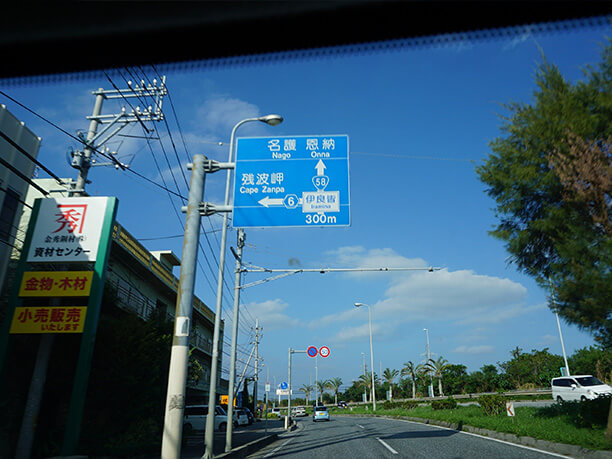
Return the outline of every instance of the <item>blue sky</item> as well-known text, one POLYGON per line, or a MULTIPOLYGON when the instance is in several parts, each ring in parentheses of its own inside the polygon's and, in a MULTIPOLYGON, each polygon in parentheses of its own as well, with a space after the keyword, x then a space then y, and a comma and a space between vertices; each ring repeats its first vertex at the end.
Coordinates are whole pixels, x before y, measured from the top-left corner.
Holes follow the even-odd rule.
MULTIPOLYGON (((188 196, 179 167, 188 177, 186 151, 226 162, 232 126, 244 118, 278 112, 286 120, 276 128, 252 122, 239 128, 238 137, 347 134, 350 144, 351 227, 334 228, 272 228, 248 230, 244 261, 268 268, 426 267, 431 265, 443 268, 436 272, 302 273, 243 290, 239 360, 247 360, 255 318, 264 329, 259 351, 265 362, 260 379, 275 384, 287 379, 287 350, 327 345, 331 356, 318 359, 320 379, 341 377, 346 386, 362 372, 362 351, 369 365, 368 311, 353 307, 354 302, 370 303, 373 312, 374 369, 401 368, 404 362, 424 360, 425 328, 429 329, 432 354, 475 370, 486 364, 506 361, 516 345, 527 351, 546 347, 558 354, 562 353, 554 314, 546 306, 548 294, 510 264, 503 243, 486 234, 495 224, 494 205, 473 170, 490 154, 489 142, 500 134, 502 104, 514 101, 529 102, 535 88, 534 75, 543 51, 548 61, 559 66, 565 77, 577 82, 585 65, 597 63, 608 29, 602 26, 537 34, 529 29, 508 39, 478 41, 466 39, 446 44, 272 61, 200 67, 188 70, 159 66, 157 70, 166 75, 176 119, 168 98, 163 105, 181 164, 177 162, 165 123, 157 123, 170 168, 157 141, 151 144, 162 173, 155 166, 145 141, 123 138, 118 157, 131 161, 131 169, 174 190, 171 168, 183 196, 188 196)), ((116 195, 119 199, 118 221, 151 250, 171 250, 181 256, 182 238, 154 239, 183 233, 167 193, 128 172, 100 166, 90 170, 88 192, 93 195, 116 195)), ((94 101, 91 89, 112 87, 103 74, 86 79, 35 85, 0 85, 4 92, 70 132, 87 128, 94 101)), ((76 142, 0 95, 0 101, 43 140, 38 159, 61 177, 77 177, 66 161, 66 151, 76 142)), ((209 240, 203 238, 196 292, 214 311, 221 216, 213 216, 203 221, 209 240)), ((298 353, 293 358, 294 387, 315 380, 314 359, 298 353)), ((563 322, 564 340, 568 353, 594 343, 591 336, 563 322)), ((206 178, 205 201, 222 204, 226 173, 219 172, 206 178)), ((223 313, 229 342, 232 299, 225 296, 223 313)), ((233 258, 228 251, 227 284, 233 286, 233 258)), ((115 113, 121 105, 106 102, 102 113, 115 113)), ((242 282, 254 282, 266 276, 249 272, 242 282)), ((125 80, 112 73, 116 86, 125 87, 125 80)), ((228 243, 235 246, 235 230, 228 232, 228 243)), ((136 125, 129 134, 142 136, 142 129, 136 125)), ((142 67, 149 78, 156 76, 150 67, 142 67)), ((224 356, 224 370, 229 367, 229 358, 224 356)))

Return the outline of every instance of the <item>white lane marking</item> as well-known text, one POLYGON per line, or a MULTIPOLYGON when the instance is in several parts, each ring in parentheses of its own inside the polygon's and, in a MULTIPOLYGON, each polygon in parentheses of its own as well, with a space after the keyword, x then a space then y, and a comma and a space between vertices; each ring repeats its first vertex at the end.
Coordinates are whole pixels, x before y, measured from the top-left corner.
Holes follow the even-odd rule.
POLYGON ((364 429, 364 426, 358 424, 356 425, 362 429, 364 429))
POLYGON ((296 437, 293 437, 291 438, 276 448, 266 455, 265 454, 264 458, 267 458, 271 456, 277 452, 279 450, 285 446, 296 437))
POLYGON ((451 430, 457 432, 461 434, 469 435, 492 441, 501 443, 516 447, 534 451, 539 453, 543 453, 551 456, 563 458, 567 459, 568 456, 563 455, 539 449, 502 440, 473 433, 461 431, 454 429, 449 428, 432 424, 428 424, 412 421, 400 419, 400 421, 410 423, 421 425, 425 425, 436 428, 446 430, 451 430))
POLYGON ((393 454, 397 454, 399 453, 395 450, 380 438, 379 437, 375 438, 385 447, 393 454))

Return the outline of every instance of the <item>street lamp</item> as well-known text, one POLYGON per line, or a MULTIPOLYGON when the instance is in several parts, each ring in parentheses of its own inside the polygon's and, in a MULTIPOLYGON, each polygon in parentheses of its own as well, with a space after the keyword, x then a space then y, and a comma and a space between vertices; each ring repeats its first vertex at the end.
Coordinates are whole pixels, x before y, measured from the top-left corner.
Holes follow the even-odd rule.
MULTIPOLYGON (((223 283, 227 235, 228 212, 224 212, 223 217, 217 289, 215 322, 213 340, 213 348, 209 389, 209 399, 208 403, 209 409, 206 422, 205 445, 205 457, 213 458, 214 420, 216 401, 217 368, 218 364, 220 326, 222 303, 223 283)), ((248 122, 259 121, 275 127, 283 121, 283 116, 272 114, 263 116, 244 119, 237 123, 231 131, 229 155, 228 163, 232 162, 234 150, 235 136, 238 127, 248 122)), ((234 317, 232 343, 229 387, 233 387, 235 380, 235 366, 237 339, 237 314, 238 302, 235 301, 234 310, 234 317)), ((227 169, 224 206, 229 207, 231 178, 231 169, 227 169)), ((231 433, 231 427, 233 407, 233 400, 228 400, 228 429, 231 433)))
POLYGON ((355 307, 368 306, 369 318, 370 344, 371 369, 372 375, 372 386, 371 393, 373 405, 373 411, 376 411, 375 385, 374 379, 373 364, 373 355, 372 332, 372 326, 371 309, 370 305, 362 303, 354 303, 355 307))

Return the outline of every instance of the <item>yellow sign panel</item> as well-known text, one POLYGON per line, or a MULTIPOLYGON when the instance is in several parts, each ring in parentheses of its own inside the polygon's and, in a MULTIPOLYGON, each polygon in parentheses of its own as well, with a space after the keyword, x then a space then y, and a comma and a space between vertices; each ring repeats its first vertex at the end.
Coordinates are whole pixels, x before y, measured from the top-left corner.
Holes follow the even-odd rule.
POLYGON ((10 330, 11 334, 29 334, 52 333, 82 333, 85 321, 87 307, 75 306, 66 306, 62 307, 16 307, 10 330))
POLYGON ((93 271, 36 271, 34 272, 25 272, 21 284, 19 296, 24 297, 80 297, 89 296, 93 277, 93 271))
MULTIPOLYGON (((223 405, 228 405, 229 396, 227 395, 220 395, 220 404, 223 405)), ((236 406, 236 398, 234 398, 233 406, 236 406)))

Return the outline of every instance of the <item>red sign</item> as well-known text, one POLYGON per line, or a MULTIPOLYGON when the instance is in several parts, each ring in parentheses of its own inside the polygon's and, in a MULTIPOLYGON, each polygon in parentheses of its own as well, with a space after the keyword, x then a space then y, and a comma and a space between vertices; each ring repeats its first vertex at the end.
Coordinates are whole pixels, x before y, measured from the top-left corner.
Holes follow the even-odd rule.
POLYGON ((330 353, 330 351, 328 347, 326 346, 324 346, 319 349, 319 353, 321 356, 322 357, 328 357, 330 353))
POLYGON ((311 346, 307 349, 307 353, 310 357, 314 357, 316 356, 318 352, 316 347, 312 346, 311 346))

